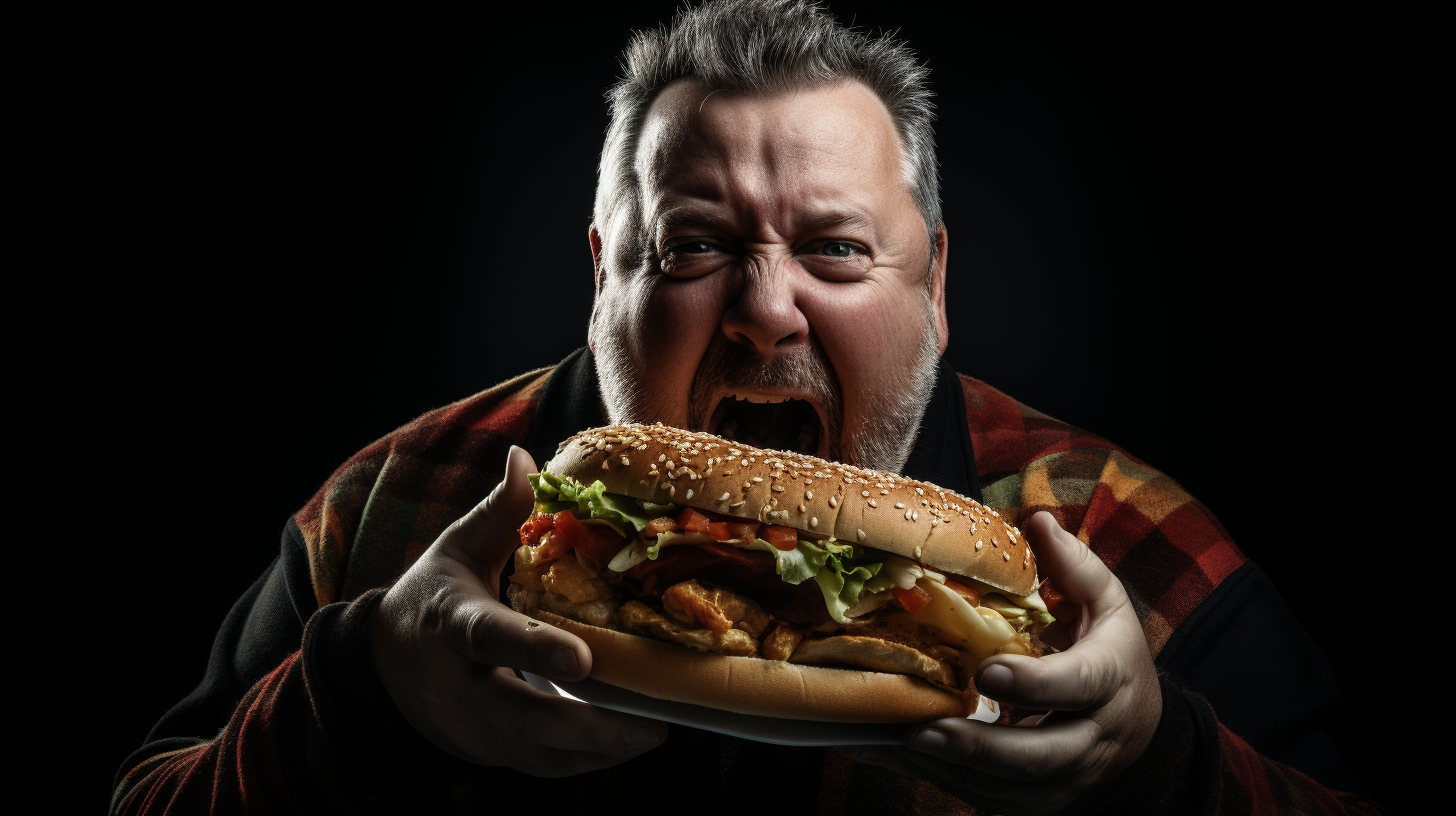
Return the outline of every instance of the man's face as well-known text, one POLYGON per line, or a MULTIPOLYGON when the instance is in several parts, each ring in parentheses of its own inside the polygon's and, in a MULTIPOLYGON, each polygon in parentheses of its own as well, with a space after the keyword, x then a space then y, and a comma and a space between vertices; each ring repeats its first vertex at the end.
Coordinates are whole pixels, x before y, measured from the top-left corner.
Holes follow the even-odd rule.
POLYGON ((695 81, 680 81, 660 94, 648 113, 635 159, 641 184, 643 243, 634 247, 630 236, 591 236, 598 263, 598 296, 590 332, 608 413, 613 422, 652 421, 720 434, 765 447, 806 451, 827 458, 898 471, 904 464, 933 379, 935 359, 945 345, 943 232, 931 289, 926 287, 931 255, 925 224, 905 182, 901 152, 889 112, 867 87, 853 81, 764 97, 712 91, 695 81))

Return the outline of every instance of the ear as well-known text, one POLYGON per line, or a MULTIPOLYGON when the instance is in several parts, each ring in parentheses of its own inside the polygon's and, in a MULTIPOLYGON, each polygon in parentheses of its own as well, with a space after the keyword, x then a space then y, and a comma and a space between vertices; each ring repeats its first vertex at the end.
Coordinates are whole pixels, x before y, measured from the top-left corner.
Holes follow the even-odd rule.
POLYGON ((945 302, 945 290, 948 253, 948 240, 946 228, 943 224, 938 227, 936 235, 936 259, 931 271, 931 299, 935 317, 935 326, 937 337, 938 352, 943 354, 948 346, 948 323, 945 302))
MULTIPOLYGON (((596 311, 600 301, 604 279, 604 268, 602 262, 602 240, 593 223, 589 228, 589 244, 592 255, 594 287, 594 299, 591 323, 595 322, 596 311)), ((588 336, 588 348, 595 354, 594 332, 589 327, 588 336)))
POLYGON ((589 227, 589 241, 592 257, 594 273, 594 289, 596 296, 600 295, 604 272, 602 261, 602 240, 593 223, 589 227))

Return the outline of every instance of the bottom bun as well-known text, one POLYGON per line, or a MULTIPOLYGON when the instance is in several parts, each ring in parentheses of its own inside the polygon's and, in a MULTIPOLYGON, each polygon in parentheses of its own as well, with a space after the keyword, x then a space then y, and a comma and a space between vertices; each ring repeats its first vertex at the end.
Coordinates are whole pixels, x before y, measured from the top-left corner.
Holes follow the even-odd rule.
POLYGON ((591 678, 656 698, 752 715, 831 722, 874 723, 919 722, 944 717, 965 717, 977 707, 978 695, 973 686, 964 693, 950 692, 913 677, 858 669, 799 665, 753 657, 720 655, 586 624, 540 609, 532 609, 529 615, 580 637, 593 651, 591 678))

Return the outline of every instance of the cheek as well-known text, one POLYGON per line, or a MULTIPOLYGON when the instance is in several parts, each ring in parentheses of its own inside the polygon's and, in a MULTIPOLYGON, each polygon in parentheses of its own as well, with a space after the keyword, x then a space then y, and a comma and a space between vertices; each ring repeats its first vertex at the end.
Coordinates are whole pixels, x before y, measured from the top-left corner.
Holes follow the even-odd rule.
POLYGON ((847 417, 857 413, 887 383, 900 380, 893 373, 911 370, 926 327, 924 307, 917 289, 901 285, 888 285, 881 282, 830 287, 817 293, 812 313, 807 315, 815 332, 834 366, 843 391, 847 417))
POLYGON ((724 276, 712 275, 689 281, 673 281, 657 278, 649 291, 640 329, 644 356, 650 363, 642 381, 654 393, 686 404, 694 375, 713 337, 720 331, 726 293, 721 280, 724 276))

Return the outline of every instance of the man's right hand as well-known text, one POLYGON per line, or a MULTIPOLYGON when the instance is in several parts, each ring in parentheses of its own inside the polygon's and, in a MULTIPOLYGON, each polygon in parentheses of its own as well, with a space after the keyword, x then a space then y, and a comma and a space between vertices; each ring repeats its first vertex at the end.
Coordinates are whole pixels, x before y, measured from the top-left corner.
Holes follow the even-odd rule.
POLYGON ((589 649, 578 637, 511 610, 498 598, 498 578, 519 543, 518 528, 533 509, 533 493, 526 477, 535 469, 526 451, 514 446, 508 456, 505 478, 484 501, 449 527, 387 593, 369 623, 373 662, 390 697, 414 728, 443 750, 477 764, 510 767, 535 776, 566 776, 616 765, 660 744, 668 732, 665 724, 542 693, 516 677, 514 668, 556 680, 578 680, 588 675, 593 660, 589 649))

